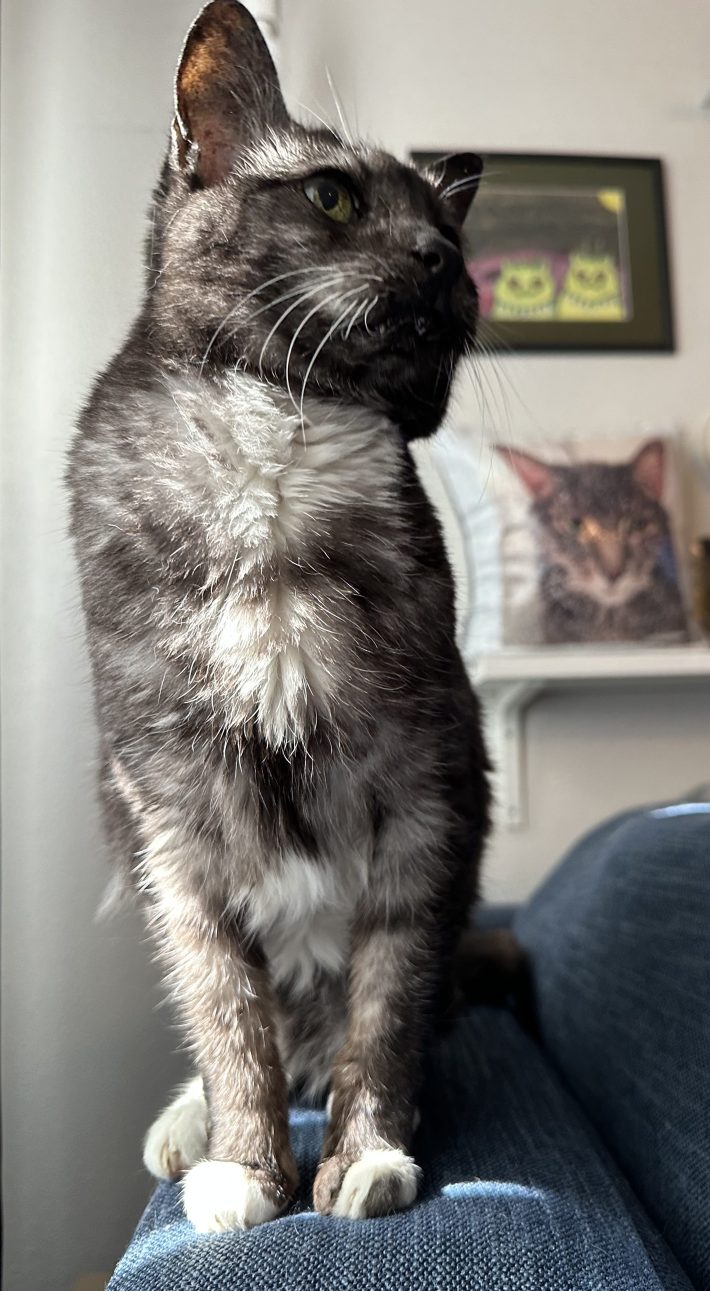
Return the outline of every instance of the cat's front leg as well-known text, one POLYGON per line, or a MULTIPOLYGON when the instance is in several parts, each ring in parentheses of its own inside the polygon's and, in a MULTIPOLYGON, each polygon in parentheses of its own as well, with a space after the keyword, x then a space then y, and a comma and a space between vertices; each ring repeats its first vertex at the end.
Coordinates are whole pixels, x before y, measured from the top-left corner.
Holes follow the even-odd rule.
POLYGON ((297 1174, 288 1139, 287 1086, 275 1040, 274 1005, 269 978, 257 955, 244 944, 237 923, 210 910, 204 896, 179 880, 180 858, 174 854, 161 856, 150 849, 146 870, 146 882, 161 954, 169 969, 171 983, 202 1075, 209 1112, 208 1158, 193 1165, 184 1178, 183 1192, 186 1215, 200 1232, 247 1228, 274 1218, 285 1208, 297 1184, 297 1174))
POLYGON ((314 1185, 314 1205, 320 1212, 348 1218, 365 1218, 405 1208, 415 1200, 421 1172, 407 1150, 413 1130, 422 1051, 435 986, 437 957, 433 930, 406 918, 394 921, 386 917, 361 924, 356 930, 352 956, 348 1035, 334 1065, 329 1122, 322 1161, 314 1185))

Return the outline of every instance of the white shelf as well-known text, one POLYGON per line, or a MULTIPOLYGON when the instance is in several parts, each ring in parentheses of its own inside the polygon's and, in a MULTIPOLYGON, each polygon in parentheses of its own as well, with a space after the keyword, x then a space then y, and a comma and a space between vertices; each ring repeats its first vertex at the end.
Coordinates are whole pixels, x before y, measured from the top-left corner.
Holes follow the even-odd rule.
POLYGON ((511 648, 480 656, 472 665, 474 681, 478 684, 534 680, 546 686, 572 684, 576 685, 615 681, 671 680, 685 678, 710 677, 710 650, 704 643, 679 646, 655 647, 598 646, 591 652, 588 647, 543 647, 521 650, 511 648))
POLYGON ((531 701, 545 690, 556 689, 645 685, 656 682, 667 684, 710 682, 710 649, 703 643, 681 646, 623 646, 510 648, 480 656, 470 664, 472 679, 482 701, 496 774, 498 807, 502 824, 510 829, 521 825, 525 818, 524 783, 524 714, 531 701))

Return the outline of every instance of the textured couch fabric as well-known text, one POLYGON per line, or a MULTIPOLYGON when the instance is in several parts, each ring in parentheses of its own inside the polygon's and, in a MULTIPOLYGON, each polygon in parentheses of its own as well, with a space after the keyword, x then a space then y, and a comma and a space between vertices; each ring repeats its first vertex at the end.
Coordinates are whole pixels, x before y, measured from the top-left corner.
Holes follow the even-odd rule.
POLYGON ((707 1208, 710 1162, 707 1095, 700 1083, 710 1057, 707 1010, 710 951, 710 808, 698 806, 694 813, 642 813, 613 821, 583 840, 516 921, 533 960, 544 1047, 536 1045, 505 1010, 481 1009, 464 1016, 431 1054, 414 1151, 425 1172, 421 1195, 410 1211, 382 1219, 354 1222, 322 1218, 309 1210, 309 1193, 324 1125, 322 1112, 294 1107, 291 1132, 302 1175, 301 1195, 289 1215, 246 1233, 199 1237, 183 1217, 177 1185, 160 1185, 109 1285, 111 1291, 503 1291, 697 1291, 710 1287, 707 1208))
POLYGON ((697 1287, 710 1290, 710 803, 682 803, 618 817, 583 839, 517 918, 516 929, 534 964, 542 1043, 605 1141, 660 1230, 697 1287))

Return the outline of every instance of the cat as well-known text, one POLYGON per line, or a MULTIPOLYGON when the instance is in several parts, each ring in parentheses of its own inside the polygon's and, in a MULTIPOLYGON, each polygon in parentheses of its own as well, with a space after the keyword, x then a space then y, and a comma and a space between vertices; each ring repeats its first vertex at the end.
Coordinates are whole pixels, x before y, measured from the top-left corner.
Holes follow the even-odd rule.
POLYGON ((428 174, 327 127, 306 128, 288 114, 271 57, 253 17, 235 0, 211 0, 188 33, 177 71, 172 139, 151 208, 145 301, 126 343, 94 385, 69 454, 68 482, 101 739, 100 793, 110 850, 123 880, 141 899, 199 1072, 158 1119, 146 1138, 143 1159, 157 1177, 182 1176, 185 1213, 200 1232, 245 1228, 277 1217, 295 1193, 297 1173, 288 1138, 288 1087, 329 1092, 329 1125, 312 1195, 317 1211, 355 1219, 406 1207, 416 1196, 419 1171, 409 1151, 423 1053, 434 1022, 451 995, 451 967, 477 888, 481 851, 488 828, 489 788, 478 706, 456 647, 453 586, 440 528, 415 471, 407 444, 440 425, 457 363, 475 343, 477 292, 464 268, 460 233, 482 169, 475 154, 451 156, 428 174))
POLYGON ((556 306, 557 317, 571 321, 591 322, 596 321, 623 321, 626 316, 618 267, 612 255, 579 251, 571 254, 568 266, 556 306))
POLYGON ((680 591, 668 514, 661 501, 665 466, 664 442, 655 440, 645 443, 629 462, 616 465, 587 462, 571 465, 549 465, 524 452, 503 447, 498 451, 528 491, 539 544, 542 633, 545 643, 597 642, 688 639, 688 624, 680 591))
POLYGON ((536 320, 552 318, 554 314, 556 286, 554 276, 546 259, 530 261, 503 261, 493 289, 493 300, 490 317, 502 320, 536 320))

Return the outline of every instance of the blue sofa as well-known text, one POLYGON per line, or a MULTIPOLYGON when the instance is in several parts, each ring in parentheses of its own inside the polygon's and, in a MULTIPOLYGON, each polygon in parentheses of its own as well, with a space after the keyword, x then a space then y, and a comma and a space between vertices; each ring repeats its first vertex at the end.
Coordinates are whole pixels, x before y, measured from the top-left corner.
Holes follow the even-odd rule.
POLYGON ((410 1211, 382 1219, 354 1222, 318 1217, 309 1208, 309 1189, 317 1162, 324 1120, 322 1111, 293 1108, 292 1131, 303 1189, 289 1215, 246 1233, 199 1237, 183 1217, 177 1185, 160 1185, 109 1285, 111 1291, 543 1291, 710 1291, 710 804, 688 803, 625 814, 599 827, 576 846, 526 907, 517 912, 514 926, 532 961, 539 1033, 533 1040, 506 1009, 482 1008, 468 1012, 436 1046, 430 1060, 414 1151, 425 1172, 421 1195, 410 1211))

